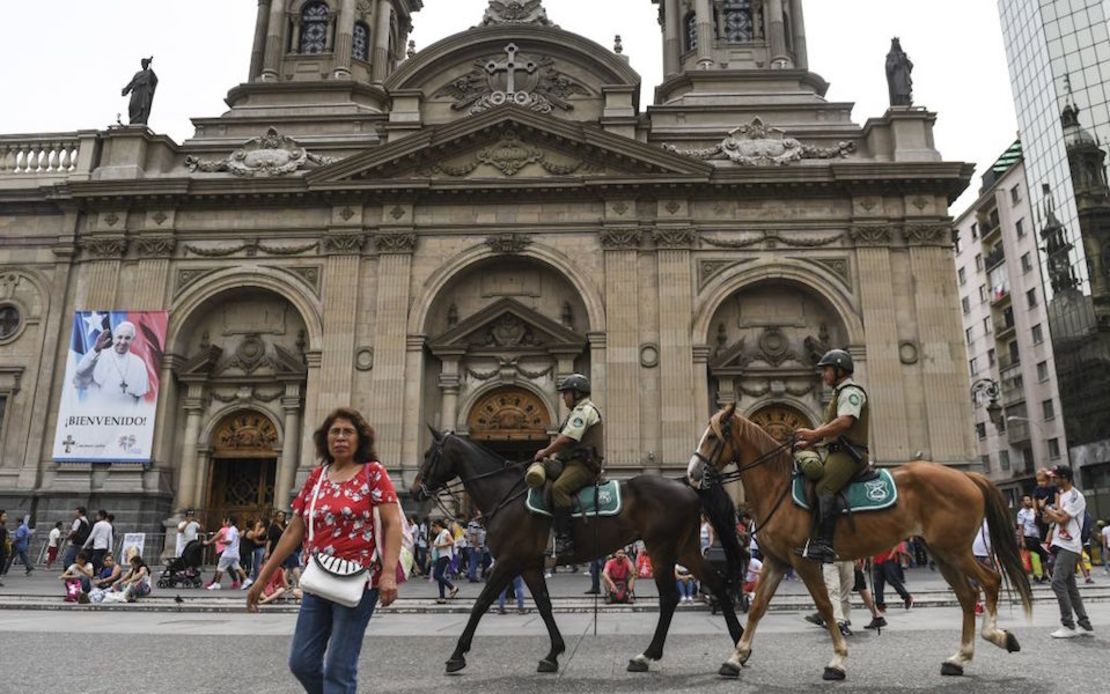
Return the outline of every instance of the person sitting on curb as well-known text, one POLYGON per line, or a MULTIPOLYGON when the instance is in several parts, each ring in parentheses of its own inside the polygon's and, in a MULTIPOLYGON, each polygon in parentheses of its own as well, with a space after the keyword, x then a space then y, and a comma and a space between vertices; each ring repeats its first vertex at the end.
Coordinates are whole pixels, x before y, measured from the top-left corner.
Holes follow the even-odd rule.
POLYGON ((140 597, 144 597, 150 594, 151 590, 150 569, 137 553, 129 559, 130 566, 129 571, 112 584, 112 588, 123 593, 126 602, 134 602, 140 597))
POLYGON ((58 577, 64 582, 66 593, 65 602, 89 603, 88 593, 91 588, 91 579, 93 575, 93 568, 89 558, 89 554, 85 549, 77 552, 74 562, 58 577))
POLYGON ((619 549, 606 564, 602 573, 602 580, 605 588, 607 604, 623 603, 628 604, 635 604, 634 587, 636 576, 635 568, 623 549, 619 549))

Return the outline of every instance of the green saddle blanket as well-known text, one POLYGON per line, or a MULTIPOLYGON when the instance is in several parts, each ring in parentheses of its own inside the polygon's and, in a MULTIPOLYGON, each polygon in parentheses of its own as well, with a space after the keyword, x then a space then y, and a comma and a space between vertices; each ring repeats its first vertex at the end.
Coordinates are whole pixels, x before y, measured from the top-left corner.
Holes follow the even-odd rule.
MULTIPOLYGON (((598 509, 595 515, 602 516, 616 516, 621 512, 622 506, 621 492, 619 483, 615 481, 609 481, 599 486, 597 493, 598 509)), ((591 485, 578 492, 572 516, 579 518, 594 516, 595 487, 591 485)), ((528 511, 535 514, 551 516, 550 508, 543 488, 531 488, 526 497, 525 504, 528 511)))
MULTIPOLYGON (((878 471, 878 477, 874 479, 850 484, 842 492, 847 501, 852 512, 876 511, 891 507, 897 502, 898 494, 894 480, 889 470, 881 467, 878 471)), ((793 502, 798 506, 808 510, 810 506, 806 499, 806 478, 800 474, 796 474, 793 481, 792 492, 793 502)), ((841 513, 848 513, 847 508, 841 513)))

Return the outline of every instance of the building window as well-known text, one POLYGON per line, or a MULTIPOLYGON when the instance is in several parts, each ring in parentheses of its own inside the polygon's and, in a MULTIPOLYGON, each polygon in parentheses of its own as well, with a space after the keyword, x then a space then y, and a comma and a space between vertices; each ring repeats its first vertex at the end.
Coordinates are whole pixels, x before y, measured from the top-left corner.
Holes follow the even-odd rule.
POLYGON ((1036 290, 1035 288, 1026 291, 1026 296, 1028 308, 1032 309, 1038 305, 1036 290))
POLYGON ((983 331, 985 335, 992 335, 992 325, 990 316, 983 319, 983 331))
POLYGON ((970 302, 969 297, 963 297, 961 300, 962 312, 966 315, 970 313, 970 302))
POLYGON ((981 455, 981 463, 984 473, 989 472, 991 467, 990 462, 990 455, 981 455))
POLYGON ((954 251, 956 255, 960 255, 962 246, 961 241, 961 236, 957 233, 954 239, 954 251))
POLYGON ((751 5, 751 0, 724 0, 724 38, 731 43, 740 43, 749 42, 753 40, 754 29, 751 5))
POLYGON ((687 15, 685 21, 686 37, 686 50, 691 51, 695 50, 698 44, 697 27, 697 21, 696 14, 692 12, 687 15))
POLYGON ((1033 267, 1030 253, 1027 252, 1021 256, 1021 266, 1023 273, 1027 273, 1031 271, 1033 267))
POLYGON ((1048 440, 1048 448, 1049 458, 1054 460, 1060 458, 1061 452, 1058 438, 1053 438, 1048 440))
POLYGON ((958 269, 958 280, 960 285, 964 285, 966 282, 966 275, 965 268, 962 267, 958 269))
POLYGON ((1024 471, 1031 474, 1035 468, 1035 459, 1033 453, 1032 448, 1027 447, 1022 449, 1022 454, 1024 471))
POLYGON ((1037 374, 1039 382, 1043 382, 1047 381, 1049 377, 1048 372, 1048 368, 1047 361, 1042 361, 1037 364, 1037 374))
POLYGON ((1051 420, 1055 418, 1054 400, 1050 399, 1042 401, 1043 415, 1043 420, 1051 420))
POLYGON ((971 376, 975 376, 978 371, 977 358, 971 358, 969 361, 969 372, 971 376))
POLYGON ((353 43, 352 46, 353 57, 358 60, 369 62, 369 28, 364 22, 357 22, 354 26, 352 39, 353 43))
POLYGON ((978 238, 978 227, 977 223, 972 223, 971 228, 971 238, 974 240, 978 238))
POLYGON ((987 287, 986 285, 979 285, 979 299, 982 304, 987 301, 989 297, 987 287))
POLYGON ((1010 190, 1011 203, 1015 205, 1021 202, 1021 197, 1020 184, 1018 184, 1013 187, 1010 190))
POLYGON ((1008 450, 1000 450, 999 453, 999 465, 1001 470, 1005 471, 1009 471, 1011 467, 1010 459, 1008 450))
POLYGON ((1023 223, 1023 219, 1018 219, 1015 224, 1016 233, 1018 238, 1024 238, 1025 234, 1023 223))
POLYGON ((1038 323, 1032 327, 1031 331, 1034 344, 1040 344, 1044 341, 1042 325, 1038 323))
POLYGON ((981 271, 984 269, 984 265, 983 258, 981 254, 976 254, 975 259, 975 265, 977 270, 981 271))
POLYGON ((974 337, 973 326, 965 330, 966 343, 969 345, 974 341, 974 337))
POLYGON ((994 367, 996 359, 996 354, 995 349, 992 348, 988 350, 987 354, 988 358, 988 367, 994 367))
POLYGON ((1015 365, 1020 363, 1020 352, 1018 343, 1016 340, 1008 343, 1008 348, 1010 363, 1010 365, 1015 365))
POLYGON ((981 422, 976 424, 976 433, 979 440, 985 439, 987 434, 986 431, 986 424, 981 422))
POLYGON ((21 323, 21 316, 19 310, 15 305, 10 304, 0 305, 0 340, 6 340, 14 336, 19 330, 21 323))
POLYGON ((329 19, 329 10, 327 4, 323 2, 311 2, 304 7, 301 14, 301 32, 299 52, 303 54, 318 54, 326 51, 327 26, 329 19))

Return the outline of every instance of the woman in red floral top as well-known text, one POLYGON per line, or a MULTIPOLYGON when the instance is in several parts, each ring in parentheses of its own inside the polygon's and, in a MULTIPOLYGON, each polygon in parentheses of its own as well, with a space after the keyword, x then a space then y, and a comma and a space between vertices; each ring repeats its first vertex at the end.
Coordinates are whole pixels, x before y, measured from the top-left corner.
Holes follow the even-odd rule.
POLYGON ((356 410, 341 407, 330 414, 314 435, 317 453, 326 464, 312 471, 293 503, 293 516, 247 597, 248 611, 257 612, 262 590, 290 554, 303 543, 306 558, 317 552, 338 556, 371 568, 371 577, 361 603, 352 609, 308 593, 304 594, 292 642, 289 668, 309 694, 355 693, 357 689, 357 663, 366 628, 378 600, 386 607, 397 598, 396 570, 401 548, 401 514, 394 486, 374 451, 374 431, 356 410), (373 507, 378 507, 384 548, 376 563, 373 507), (308 513, 319 476, 324 475, 316 501, 311 546, 307 539, 308 513))

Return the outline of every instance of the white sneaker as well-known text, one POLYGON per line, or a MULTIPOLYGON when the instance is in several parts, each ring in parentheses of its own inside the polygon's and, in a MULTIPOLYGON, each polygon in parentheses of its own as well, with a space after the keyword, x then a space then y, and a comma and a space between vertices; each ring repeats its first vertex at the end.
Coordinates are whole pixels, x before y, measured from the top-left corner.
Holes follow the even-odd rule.
POLYGON ((211 583, 207 588, 207 590, 218 590, 222 589, 222 585, 218 583, 211 583))
POLYGON ((249 578, 242 584, 242 585, 240 589, 242 590, 246 590, 254 583, 253 579, 249 578))
POLYGON ((1062 626, 1051 634, 1052 638, 1062 639, 1069 638, 1075 638, 1081 634, 1074 628, 1062 626))

